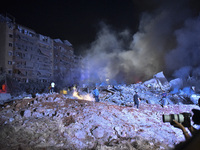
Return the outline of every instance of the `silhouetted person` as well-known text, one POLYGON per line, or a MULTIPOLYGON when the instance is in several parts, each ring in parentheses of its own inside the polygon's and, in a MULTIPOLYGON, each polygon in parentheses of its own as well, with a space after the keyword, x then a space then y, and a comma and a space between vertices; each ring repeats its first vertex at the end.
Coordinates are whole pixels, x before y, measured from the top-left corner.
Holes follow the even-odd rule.
POLYGON ((99 92, 96 86, 94 90, 93 89, 93 94, 95 98, 95 101, 98 102, 99 102, 99 92))
POLYGON ((162 97, 162 105, 161 106, 163 107, 167 105, 167 93, 164 91, 163 90, 162 97))
POLYGON ((50 88, 50 93, 53 93, 55 90, 55 84, 56 83, 52 82, 50 88))
POLYGON ((2 86, 2 90, 3 92, 7 92, 7 88, 5 82, 2 86))
POLYGON ((133 97, 134 101, 134 108, 136 105, 138 109, 139 107, 139 102, 140 100, 138 95, 136 91, 133 97))

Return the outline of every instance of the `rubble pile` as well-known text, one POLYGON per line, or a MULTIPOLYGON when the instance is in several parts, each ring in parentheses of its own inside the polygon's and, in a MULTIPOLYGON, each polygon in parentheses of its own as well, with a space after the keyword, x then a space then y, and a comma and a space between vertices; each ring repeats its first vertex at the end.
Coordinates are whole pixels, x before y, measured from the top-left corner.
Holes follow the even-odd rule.
POLYGON ((184 112, 191 112, 192 109, 200 109, 196 105, 200 95, 195 93, 194 88, 188 87, 182 87, 181 79, 176 79, 168 82, 161 71, 151 79, 143 83, 141 82, 136 84, 111 86, 105 85, 98 87, 100 92, 100 102, 96 102, 92 96, 92 88, 78 89, 73 89, 76 91, 63 92, 60 94, 56 93, 48 94, 24 94, 9 100, 2 100, 0 104, 0 141, 1 149, 18 149, 27 150, 44 149, 48 150, 61 149, 80 149, 113 150, 124 149, 137 150, 141 149, 143 150, 168 149, 172 148, 177 144, 185 140, 181 130, 175 128, 168 123, 163 123, 162 118, 162 114, 178 114, 184 112), (137 92, 141 100, 139 108, 134 108, 133 95, 137 92), (162 91, 167 92, 167 105, 162 108, 162 91))
MULTIPOLYGON (((149 87, 143 83, 138 83, 136 84, 132 84, 127 86, 125 85, 118 86, 116 91, 116 87, 112 88, 108 88, 110 89, 108 90, 112 92, 104 92, 102 91, 100 96, 101 96, 102 101, 112 102, 119 105, 129 106, 130 104, 132 107, 133 99, 133 95, 137 92, 141 100, 141 103, 152 104, 157 104, 161 105, 162 103, 162 91, 160 87, 149 87)), ((168 105, 179 104, 197 104, 197 100, 200 96, 198 96, 194 99, 196 99, 195 103, 194 103, 184 95, 182 96, 178 94, 166 93, 168 94, 167 99, 167 103, 168 105)))
POLYGON ((169 83, 162 72, 158 72, 160 73, 155 74, 153 78, 143 83, 141 82, 135 84, 127 85, 129 86, 124 85, 109 87, 108 90, 107 88, 105 93, 102 97, 103 100, 116 103, 116 104, 128 106, 130 102, 133 102, 133 95, 137 92, 142 101, 142 103, 153 104, 158 104, 162 105, 162 93, 163 91, 167 93, 167 105, 180 104, 197 104, 200 97, 200 94, 195 93, 195 90, 188 86, 189 87, 183 87, 182 82, 184 82, 180 78, 172 80, 169 83))
MULTIPOLYGON (((132 97, 130 92, 135 88, 139 90, 137 85, 131 85, 130 88, 121 87, 121 96, 119 91, 114 94, 107 91, 107 96, 104 91, 100 96, 102 100, 97 103, 90 101, 81 100, 73 98, 71 96, 60 94, 37 94, 35 98, 25 98, 20 100, 16 100, 6 104, 0 108, 0 141, 1 149, 30 149, 28 150, 37 149, 103 149, 139 149, 148 150, 153 149, 167 149, 171 148, 176 144, 184 140, 184 137, 180 130, 175 128, 168 123, 162 123, 162 114, 178 113, 183 112, 189 112, 194 108, 198 107, 195 105, 170 105, 163 108, 158 104, 152 104, 142 103, 139 109, 120 105, 123 100, 131 101, 132 97)), ((141 96, 143 89, 141 85, 141 96)), ((146 97, 146 93, 142 96, 146 97)))

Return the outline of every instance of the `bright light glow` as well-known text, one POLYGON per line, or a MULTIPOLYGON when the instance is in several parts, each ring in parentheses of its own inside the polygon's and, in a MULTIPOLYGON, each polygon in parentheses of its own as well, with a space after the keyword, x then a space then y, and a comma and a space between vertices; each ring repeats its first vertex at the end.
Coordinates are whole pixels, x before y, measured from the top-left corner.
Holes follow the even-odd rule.
POLYGON ((79 96, 77 91, 74 91, 73 94, 73 96, 79 99, 81 99, 83 98, 79 96))
POLYGON ((77 91, 74 91, 73 94, 73 96, 79 99, 84 100, 90 101, 94 101, 94 98, 89 94, 83 95, 79 95, 77 91))

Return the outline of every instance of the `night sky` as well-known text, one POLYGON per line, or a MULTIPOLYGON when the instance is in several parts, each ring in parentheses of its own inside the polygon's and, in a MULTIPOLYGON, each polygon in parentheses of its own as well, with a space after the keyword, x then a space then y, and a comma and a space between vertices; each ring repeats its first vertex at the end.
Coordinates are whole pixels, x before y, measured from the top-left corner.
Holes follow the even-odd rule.
POLYGON ((162 71, 166 74, 176 77, 185 76, 186 78, 190 75, 196 77, 200 77, 200 43, 200 1, 198 0, 40 0, 28 1, 16 0, 14 1, 7 1, 0 6, 0 13, 6 14, 6 12, 15 17, 17 23, 30 28, 40 34, 54 38, 59 38, 63 40, 68 40, 74 45, 75 54, 81 54, 86 59, 91 70, 90 74, 96 76, 103 76, 128 83, 136 82, 140 80, 146 80, 150 78, 156 73, 162 71))
POLYGON ((156 1, 142 0, 140 2, 136 2, 139 0, 39 0, 29 1, 17 0, 13 1, 7 1, 2 5, 0 7, 0 13, 7 13, 15 17, 17 23, 25 26, 30 28, 34 30, 38 33, 48 36, 52 38, 59 38, 63 40, 67 39, 72 43, 75 49, 75 53, 80 54, 79 48, 84 46, 88 47, 91 42, 95 40, 96 34, 99 30, 99 25, 103 22, 111 26, 117 31, 119 30, 128 29, 134 34, 137 30, 139 22, 141 12, 146 11, 150 11, 157 7, 156 1))
MULTIPOLYGON (((114 30, 118 31, 122 30, 127 29, 133 34, 137 32, 140 19, 141 13, 146 12, 150 12, 157 8, 160 4, 159 0, 97 0, 33 0, 28 1, 18 0, 12 0, 4 2, 0 7, 0 13, 6 14, 6 12, 15 17, 17 23, 21 24, 34 30, 38 33, 48 36, 52 38, 59 38, 63 40, 67 39, 72 43, 75 49, 75 53, 80 54, 80 47, 88 47, 91 42, 95 40, 96 34, 99 30, 99 24, 103 22, 111 26, 114 30)), ((190 0, 191 7, 197 14, 200 7, 198 4, 198 0, 190 0)))

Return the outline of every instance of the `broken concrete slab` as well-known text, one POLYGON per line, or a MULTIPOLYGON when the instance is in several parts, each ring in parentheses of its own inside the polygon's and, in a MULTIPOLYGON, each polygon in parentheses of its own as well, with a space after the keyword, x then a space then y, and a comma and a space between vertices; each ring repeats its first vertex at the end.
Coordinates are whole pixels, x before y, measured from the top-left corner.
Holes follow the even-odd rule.
POLYGON ((156 74, 155 74, 152 79, 149 80, 144 82, 144 85, 149 88, 152 88, 158 90, 165 91, 169 91, 170 89, 170 85, 163 73, 164 72, 160 72, 156 74))
POLYGON ((11 99, 11 94, 9 93, 0 93, 0 104, 2 105, 6 102, 10 101, 11 99))
POLYGON ((200 94, 192 94, 190 97, 190 99, 194 104, 198 104, 199 103, 200 95, 200 94))
MULTIPOLYGON (((169 82, 169 83, 171 87, 171 90, 175 92, 179 92, 177 91, 183 87, 183 80, 181 78, 177 78, 172 80, 169 82), (176 89, 177 89, 177 90, 176 91, 176 89)), ((175 93, 174 92, 174 94, 175 94, 175 93)))

